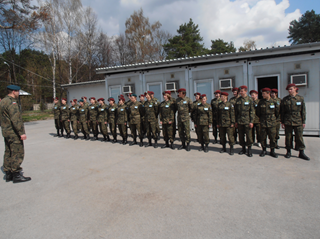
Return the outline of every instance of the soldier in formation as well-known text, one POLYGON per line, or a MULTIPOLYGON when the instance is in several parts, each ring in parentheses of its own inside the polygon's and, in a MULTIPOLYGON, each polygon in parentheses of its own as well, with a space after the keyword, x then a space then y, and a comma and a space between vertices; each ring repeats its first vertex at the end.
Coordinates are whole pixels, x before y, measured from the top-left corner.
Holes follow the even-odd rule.
POLYGON ((152 137, 154 140, 154 148, 158 147, 157 141, 158 141, 157 127, 158 121, 158 105, 157 101, 152 99, 151 95, 153 95, 149 91, 146 95, 146 99, 147 99, 144 104, 143 107, 144 112, 143 113, 145 122, 146 132, 148 140, 148 145, 147 143, 146 147, 152 146, 151 139, 152 137))
POLYGON ((70 113, 69 106, 67 104, 67 99, 63 98, 62 97, 60 110, 61 112, 61 116, 60 120, 62 125, 61 130, 61 135, 59 136, 63 137, 63 130, 65 130, 67 134, 67 138, 70 138, 70 131, 71 133, 70 126, 70 113))
POLYGON ((98 125, 97 121, 98 111, 98 105, 95 97, 90 97, 92 98, 89 98, 91 104, 88 107, 88 112, 89 132, 91 129, 95 140, 99 139, 98 138, 98 125))
POLYGON ((174 143, 173 132, 173 126, 175 114, 175 108, 174 104, 171 99, 171 92, 166 90, 163 94, 164 100, 159 106, 159 110, 160 124, 162 125, 162 129, 163 135, 165 141, 165 145, 161 147, 164 148, 169 147, 174 150, 173 141, 174 143), (169 146, 169 142, 170 140, 170 144, 169 146))
POLYGON ((130 128, 133 139, 132 143, 129 145, 132 146, 136 144, 137 144, 136 137, 137 139, 137 133, 138 131, 138 136, 140 139, 140 145, 138 146, 142 147, 143 145, 143 137, 141 129, 141 116, 143 112, 141 103, 137 101, 137 99, 136 95, 135 95, 131 97, 131 103, 129 104, 127 104, 128 120, 129 120, 130 128))
MULTIPOLYGON (((239 97, 240 96, 239 93, 239 88, 235 87, 232 89, 233 97, 230 98, 229 102, 233 105, 235 105, 236 101, 239 97)), ((236 128, 234 128, 234 139, 235 143, 237 143, 238 129, 236 128)))
MULTIPOLYGON (((105 99, 103 98, 99 98, 98 101, 99 105, 97 109, 98 113, 97 119, 100 131, 100 132, 103 136, 103 141, 110 141, 110 139, 108 133, 108 109, 106 104, 105 103, 105 99)), ((96 138, 98 139, 98 135, 96 138)))
MULTIPOLYGON (((199 136, 198 127, 195 126, 198 125, 196 121, 195 112, 197 111, 193 111, 191 115, 191 119, 194 123, 195 127, 195 132, 197 136, 197 140, 199 143, 199 136)), ((195 101, 193 103, 193 107, 194 109, 199 105, 201 104, 201 98, 200 100, 201 94, 198 92, 194 94, 195 98, 195 101)))
POLYGON ((113 141, 111 142, 116 143, 117 141, 116 123, 117 120, 116 117, 117 105, 115 103, 114 97, 113 99, 112 97, 108 99, 109 103, 109 105, 107 109, 107 116, 110 132, 113 137, 113 141))
MULTIPOLYGON (((262 146, 260 144, 260 122, 259 118, 257 114, 255 114, 253 122, 252 135, 253 144, 254 143, 256 138, 257 140, 256 146, 257 145, 258 147, 262 146)), ((252 98, 255 110, 257 109, 259 101, 261 101, 258 98, 258 92, 255 90, 251 90, 250 92, 251 98, 252 98)))
POLYGON ((218 105, 221 101, 220 96, 221 98, 221 92, 222 91, 218 90, 214 92, 216 98, 212 99, 211 104, 213 118, 212 126, 212 130, 214 139, 214 143, 216 143, 218 142, 217 138, 218 134, 217 125, 217 115, 218 105))
POLYGON ((88 108, 85 104, 84 100, 82 99, 80 99, 79 102, 80 106, 79 107, 79 120, 78 122, 80 126, 81 130, 81 131, 84 135, 84 139, 89 140, 90 140, 90 133, 88 127, 88 108))
POLYGON ((60 137, 61 124, 60 119, 60 113, 61 115, 60 106, 59 100, 56 96, 54 99, 53 111, 54 117, 54 119, 55 127, 57 131, 57 135, 56 133, 55 137, 60 137))
POLYGON ((75 99, 71 102, 70 113, 70 120, 72 128, 73 131, 75 135, 74 138, 75 140, 78 139, 78 128, 79 112, 79 106, 76 104, 77 100, 75 99))
MULTIPOLYGON (((279 134, 281 125, 281 116, 279 113, 279 116, 276 121, 276 149, 279 149, 278 142, 278 141, 280 138, 279 134)), ((271 95, 272 99, 274 99, 279 107, 281 104, 281 100, 282 99, 278 98, 278 90, 276 89, 272 89, 271 91, 271 95)))
POLYGON ((120 135, 122 138, 123 139, 122 142, 123 145, 127 144, 127 124, 128 120, 127 113, 127 108, 125 104, 125 99, 124 97, 120 97, 116 113, 117 117, 116 117, 117 119, 116 124, 117 124, 119 129, 120 135))

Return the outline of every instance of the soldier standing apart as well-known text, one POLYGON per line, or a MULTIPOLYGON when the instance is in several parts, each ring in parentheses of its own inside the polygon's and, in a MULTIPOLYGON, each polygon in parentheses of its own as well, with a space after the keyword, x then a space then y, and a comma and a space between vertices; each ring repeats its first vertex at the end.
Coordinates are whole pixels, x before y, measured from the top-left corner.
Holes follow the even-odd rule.
POLYGON ((240 92, 240 97, 236 100, 235 107, 235 115, 236 123, 235 125, 238 129, 240 145, 242 146, 242 150, 239 152, 239 156, 246 153, 246 145, 248 148, 247 156, 252 158, 252 150, 251 148, 253 143, 252 136, 253 121, 254 119, 255 111, 252 99, 247 94, 247 86, 242 86, 240 87, 239 88, 240 92), (246 142, 245 139, 245 135, 246 137, 246 142))
POLYGON ((217 126, 219 129, 220 143, 223 147, 220 153, 226 152, 226 135, 227 133, 230 147, 230 155, 234 155, 234 132, 235 118, 235 114, 234 105, 230 102, 228 102, 228 93, 226 92, 221 92, 221 101, 218 106, 218 115, 217 126))
POLYGON ((24 157, 24 147, 23 140, 26 140, 27 138, 25 131, 19 106, 17 101, 19 94, 20 87, 15 85, 7 86, 8 95, 4 98, 2 100, 0 104, 0 117, 2 132, 3 138, 4 136, 5 148, 3 165, 3 169, 6 174, 6 182, 12 181, 15 183, 30 181, 32 179, 29 177, 25 177, 20 173, 22 170, 21 165, 23 161, 24 157))
MULTIPOLYGON (((235 106, 236 101, 239 97, 240 96, 239 93, 239 88, 235 87, 232 89, 233 97, 229 99, 229 102, 233 105, 235 106)), ((234 140, 236 144, 237 142, 238 130, 235 126, 234 128, 234 140)))
POLYGON ((109 101, 109 105, 107 109, 108 111, 107 113, 108 117, 108 121, 109 127, 111 134, 113 137, 113 143, 117 142, 117 138, 116 123, 117 119, 116 118, 117 104, 116 106, 114 98, 109 98, 108 101, 109 101))
POLYGON ((78 128, 79 112, 79 107, 80 106, 76 105, 77 100, 75 99, 71 102, 70 113, 70 119, 72 128, 75 135, 74 138, 75 140, 78 139, 78 128))
POLYGON ((295 135, 297 149, 299 150, 299 158, 306 160, 311 160, 304 152, 305 146, 303 138, 303 129, 305 128, 306 120, 306 109, 304 99, 303 97, 297 94, 296 89, 296 84, 289 84, 286 89, 290 94, 282 99, 281 106, 281 122, 282 126, 285 130, 285 143, 287 151, 286 158, 291 158, 291 150, 293 147, 292 141, 293 135, 292 131, 294 131, 295 135))
POLYGON ((89 140, 90 138, 90 133, 88 129, 88 123, 87 125, 88 117, 88 108, 89 107, 85 106, 84 101, 85 100, 81 99, 79 101, 80 106, 79 107, 79 122, 78 122, 81 128, 81 131, 84 135, 84 139, 89 140))
POLYGON ((60 106, 58 98, 56 98, 58 97, 54 98, 54 104, 53 109, 54 117, 55 127, 57 131, 57 135, 54 136, 56 137, 60 137, 60 132, 59 132, 61 128, 60 115, 60 106))
POLYGON ((158 138, 157 133, 157 128, 158 116, 157 118, 158 112, 158 105, 156 101, 151 99, 151 94, 149 91, 146 96, 147 101, 144 104, 144 108, 143 106, 144 112, 145 124, 146 128, 146 132, 148 140, 148 144, 144 147, 147 147, 152 146, 151 139, 152 137, 154 140, 154 148, 156 148, 158 147, 157 142, 158 138))
POLYGON ((212 111, 211 106, 207 103, 207 99, 206 94, 202 94, 200 100, 201 98, 201 104, 196 106, 198 107, 193 110, 196 111, 195 115, 197 126, 199 133, 199 139, 201 146, 199 150, 200 151, 204 151, 206 154, 208 151, 208 145, 210 140, 209 137, 209 127, 211 126, 212 118, 212 111))
POLYGON ((70 126, 70 113, 69 106, 65 103, 67 103, 67 99, 63 98, 61 99, 61 103, 62 103, 60 108, 61 120, 62 127, 61 130, 61 137, 63 137, 63 129, 65 130, 67 134, 67 138, 70 138, 70 131, 71 133, 70 126))
POLYGON ((127 111, 125 103, 125 98, 120 96, 118 106, 116 113, 117 122, 116 123, 118 126, 120 134, 123 140, 122 143, 124 146, 127 142, 127 122, 128 120, 127 115, 127 111))
POLYGON ((262 91, 262 95, 263 99, 259 101, 256 113, 260 120, 261 128, 261 132, 260 137, 261 135, 262 152, 260 153, 260 157, 264 157, 266 155, 266 151, 267 137, 268 136, 270 140, 270 156, 277 158, 279 156, 275 153, 276 139, 276 121, 279 116, 280 111, 280 107, 275 100, 271 98, 271 89, 269 88, 264 88, 260 91, 262 91))
POLYGON ((132 96, 131 98, 131 102, 127 107, 128 117, 130 124, 130 128, 133 139, 133 142, 129 145, 131 146, 137 144, 136 137, 137 139, 137 132, 138 130, 138 135, 140 139, 140 147, 144 146, 143 145, 143 137, 141 129, 141 117, 143 113, 142 106, 140 102, 138 102, 135 96, 132 96))
MULTIPOLYGON (((278 119, 277 117, 276 128, 276 147, 274 148, 279 149, 278 142, 279 138, 280 140, 279 134, 281 123, 281 115, 280 113, 278 119)), ((271 98, 275 100, 277 104, 280 108, 281 103, 281 99, 279 98, 278 97, 278 90, 276 89, 272 89, 271 92, 271 98)))
POLYGON ((98 110, 98 105, 96 101, 95 97, 90 97, 92 98, 89 98, 91 104, 90 105, 88 108, 88 115, 89 128, 89 132, 91 128, 94 138, 96 141, 98 138, 98 126, 97 122, 98 110))
MULTIPOLYGON (((141 132, 143 136, 143 139, 146 133, 145 130, 146 129, 144 120, 144 116, 142 114, 141 119, 140 126, 141 132)), ((144 105, 145 101, 145 94, 142 94, 139 96, 141 105, 144 105)))
POLYGON ((174 149, 173 142, 174 142, 173 137, 173 127, 175 112, 175 105, 172 103, 171 98, 171 92, 169 91, 165 91, 163 95, 164 99, 164 101, 159 105, 159 109, 160 123, 162 125, 162 129, 163 135, 165 141, 165 145, 160 148, 162 148, 171 147, 169 148, 174 149), (169 144, 169 140, 170 142, 170 147, 169 144))
MULTIPOLYGON (((253 124, 252 133, 252 137, 254 143, 255 141, 255 137, 257 140, 257 144, 255 144, 259 147, 261 147, 260 142, 260 130, 261 130, 259 117, 255 113, 253 124)), ((251 90, 250 92, 251 98, 252 98, 255 109, 256 110, 258 106, 259 101, 258 96, 258 92, 254 90, 251 90)))
MULTIPOLYGON (((199 104, 200 106, 201 102, 201 98, 200 100, 201 94, 197 92, 197 93, 194 94, 195 98, 195 101, 193 103, 193 109, 196 109, 199 104)), ((199 125, 198 124, 196 121, 196 119, 195 115, 196 111, 193 111, 191 115, 191 119, 194 123, 194 125, 199 125)), ((197 142, 201 142, 199 140, 199 135, 198 128, 195 126, 195 130, 197 137, 197 142)))
MULTIPOLYGON (((105 99, 103 98, 99 98, 98 101, 99 105, 98 110, 98 115, 97 119, 101 134, 103 135, 103 141, 110 141, 110 139, 108 133, 108 111, 107 106, 105 103, 105 99)), ((97 138, 98 140, 98 135, 97 138)))
POLYGON ((215 98, 211 100, 212 116, 213 120, 212 125, 212 130, 214 138, 214 143, 215 143, 219 142, 217 140, 218 133, 217 126, 217 115, 218 105, 221 101, 220 96, 221 98, 221 92, 222 91, 218 90, 214 92, 215 96, 215 98))
POLYGON ((190 113, 192 112, 193 108, 193 104, 190 98, 186 97, 186 89, 181 87, 178 91, 178 98, 176 101, 175 105, 175 109, 178 113, 177 122, 178 120, 178 128, 179 136, 181 140, 182 144, 177 150, 186 149, 186 151, 190 151, 190 113))

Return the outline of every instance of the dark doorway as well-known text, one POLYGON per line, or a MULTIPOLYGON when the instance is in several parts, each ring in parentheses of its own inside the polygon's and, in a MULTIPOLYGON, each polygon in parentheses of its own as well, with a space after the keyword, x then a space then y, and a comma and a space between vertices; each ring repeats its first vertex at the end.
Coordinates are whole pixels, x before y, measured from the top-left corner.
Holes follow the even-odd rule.
POLYGON ((261 90, 262 89, 266 87, 272 89, 278 89, 278 76, 271 76, 269 77, 261 77, 257 78, 258 90, 259 94, 258 98, 261 99, 262 99, 262 95, 261 90))

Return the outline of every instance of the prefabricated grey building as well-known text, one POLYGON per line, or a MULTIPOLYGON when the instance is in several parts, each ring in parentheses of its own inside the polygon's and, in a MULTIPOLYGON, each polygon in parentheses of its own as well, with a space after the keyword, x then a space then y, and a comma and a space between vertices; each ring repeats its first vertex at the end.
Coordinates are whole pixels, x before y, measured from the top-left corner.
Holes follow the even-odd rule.
POLYGON ((242 52, 207 55, 144 63, 112 67, 100 68, 96 69, 97 74, 105 74, 105 80, 78 83, 62 85, 68 92, 68 100, 78 99, 82 96, 103 98, 114 97, 116 100, 120 94, 125 94, 131 92, 138 94, 151 90, 155 92, 155 97, 162 101, 162 92, 168 89, 172 90, 175 97, 177 96, 174 91, 180 88, 186 88, 187 94, 190 98, 194 99, 193 94, 199 92, 208 96, 208 103, 214 96, 214 91, 218 89, 225 91, 232 95, 231 89, 235 86, 247 85, 250 90, 254 89, 260 91, 263 87, 277 88, 279 91, 279 97, 282 98, 288 94, 285 88, 290 83, 296 83, 299 88, 299 94, 305 98, 307 113, 307 117, 305 135, 320 135, 320 112, 319 102, 320 86, 319 82, 320 70, 320 43, 305 44, 272 48, 242 52))

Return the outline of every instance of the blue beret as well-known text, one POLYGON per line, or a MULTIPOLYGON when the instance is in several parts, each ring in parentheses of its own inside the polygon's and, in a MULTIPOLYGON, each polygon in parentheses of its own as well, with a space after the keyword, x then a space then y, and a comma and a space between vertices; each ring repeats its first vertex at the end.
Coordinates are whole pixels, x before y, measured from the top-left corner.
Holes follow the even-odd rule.
POLYGON ((15 91, 19 91, 21 88, 21 87, 14 85, 11 85, 7 86, 7 89, 15 91))
POLYGON ((135 94, 131 94, 131 96, 137 97, 137 95, 135 94))

